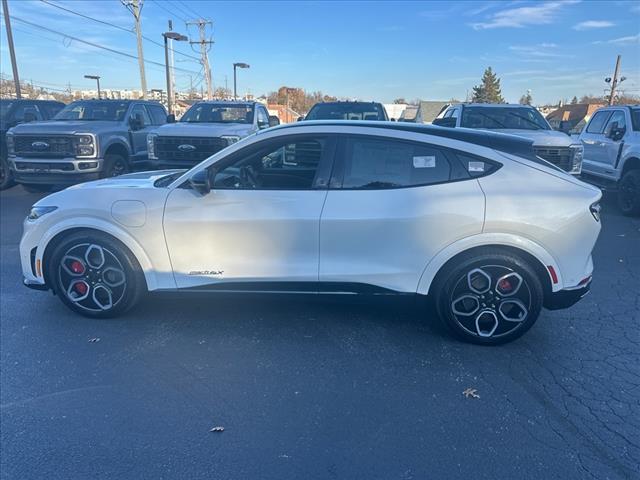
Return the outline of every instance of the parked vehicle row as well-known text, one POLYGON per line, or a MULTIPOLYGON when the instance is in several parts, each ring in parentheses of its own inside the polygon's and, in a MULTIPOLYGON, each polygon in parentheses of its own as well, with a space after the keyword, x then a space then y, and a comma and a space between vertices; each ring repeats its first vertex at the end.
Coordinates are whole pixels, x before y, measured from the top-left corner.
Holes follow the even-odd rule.
POLYGON ((25 223, 20 252, 25 285, 38 289, 51 289, 73 311, 91 317, 114 316, 131 308, 145 291, 220 292, 256 292, 429 295, 433 299, 441 319, 460 339, 483 344, 498 344, 516 339, 532 326, 543 307, 553 309, 571 306, 589 291, 593 266, 590 254, 600 230, 598 202, 602 193, 535 156, 531 140, 493 133, 384 122, 319 121, 298 123, 259 131, 218 152, 189 170, 136 173, 64 190, 37 201, 25 223))

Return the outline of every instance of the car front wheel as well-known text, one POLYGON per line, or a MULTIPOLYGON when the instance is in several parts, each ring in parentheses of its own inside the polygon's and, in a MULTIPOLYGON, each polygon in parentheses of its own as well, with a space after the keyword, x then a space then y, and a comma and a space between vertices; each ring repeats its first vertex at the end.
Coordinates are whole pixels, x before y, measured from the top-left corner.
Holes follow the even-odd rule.
POLYGON ((146 289, 144 277, 137 260, 125 246, 115 239, 97 232, 80 232, 71 234, 56 245, 48 262, 47 281, 63 302, 73 311, 89 317, 112 317, 122 313, 134 306, 146 289))
POLYGON ((497 250, 484 252, 474 256, 465 257, 456 263, 447 267, 436 285, 436 304, 438 315, 448 328, 460 339, 476 344, 495 345, 506 343, 518 338, 531 328, 537 319, 541 310, 543 301, 543 291, 541 283, 534 269, 520 257, 509 252, 497 250))

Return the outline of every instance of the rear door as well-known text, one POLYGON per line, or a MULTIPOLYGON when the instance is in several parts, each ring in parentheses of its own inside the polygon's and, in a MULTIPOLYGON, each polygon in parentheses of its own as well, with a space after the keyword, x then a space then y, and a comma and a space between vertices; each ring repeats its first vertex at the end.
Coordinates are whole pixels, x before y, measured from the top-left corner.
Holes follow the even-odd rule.
POLYGON ((439 146, 387 137, 349 135, 342 137, 339 143, 334 169, 320 224, 320 272, 321 290, 337 282, 336 288, 349 291, 369 285, 401 292, 416 292, 423 269, 438 251, 458 239, 481 232, 484 213, 484 196, 477 181, 472 178, 452 151, 439 146))
POLYGON ((605 175, 608 168, 607 151, 607 142, 610 140, 605 137, 604 131, 608 121, 612 114, 611 110, 599 110, 593 115, 580 138, 584 147, 583 170, 587 173, 598 175, 605 175))

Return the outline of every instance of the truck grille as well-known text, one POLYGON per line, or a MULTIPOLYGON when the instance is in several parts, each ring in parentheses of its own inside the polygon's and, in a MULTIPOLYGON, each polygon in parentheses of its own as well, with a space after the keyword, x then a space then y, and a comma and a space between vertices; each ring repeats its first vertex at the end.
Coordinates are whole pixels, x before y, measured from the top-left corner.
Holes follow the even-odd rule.
POLYGON ((207 158, 225 148, 228 144, 226 140, 221 138, 193 137, 181 137, 159 136, 155 138, 155 153, 157 158, 162 161, 172 161, 190 163, 197 163, 207 158), (192 149, 183 146, 190 146, 194 148, 192 149))
POLYGON ((16 135, 14 138, 14 150, 17 155, 24 157, 51 158, 56 158, 71 157, 75 156, 73 138, 69 136, 44 136, 16 135))
POLYGON ((553 164, 565 171, 569 172, 572 170, 573 156, 572 150, 568 147, 534 147, 534 151, 536 155, 553 164))

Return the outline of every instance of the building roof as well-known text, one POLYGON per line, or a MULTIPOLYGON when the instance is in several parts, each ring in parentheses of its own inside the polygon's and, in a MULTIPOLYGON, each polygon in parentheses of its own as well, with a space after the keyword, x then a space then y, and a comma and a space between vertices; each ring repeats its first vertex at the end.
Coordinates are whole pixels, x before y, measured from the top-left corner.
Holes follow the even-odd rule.
POLYGON ((570 104, 560 107, 547 115, 546 120, 554 120, 565 121, 578 120, 591 115, 596 110, 606 105, 602 104, 589 104, 586 103, 582 104, 570 104))

